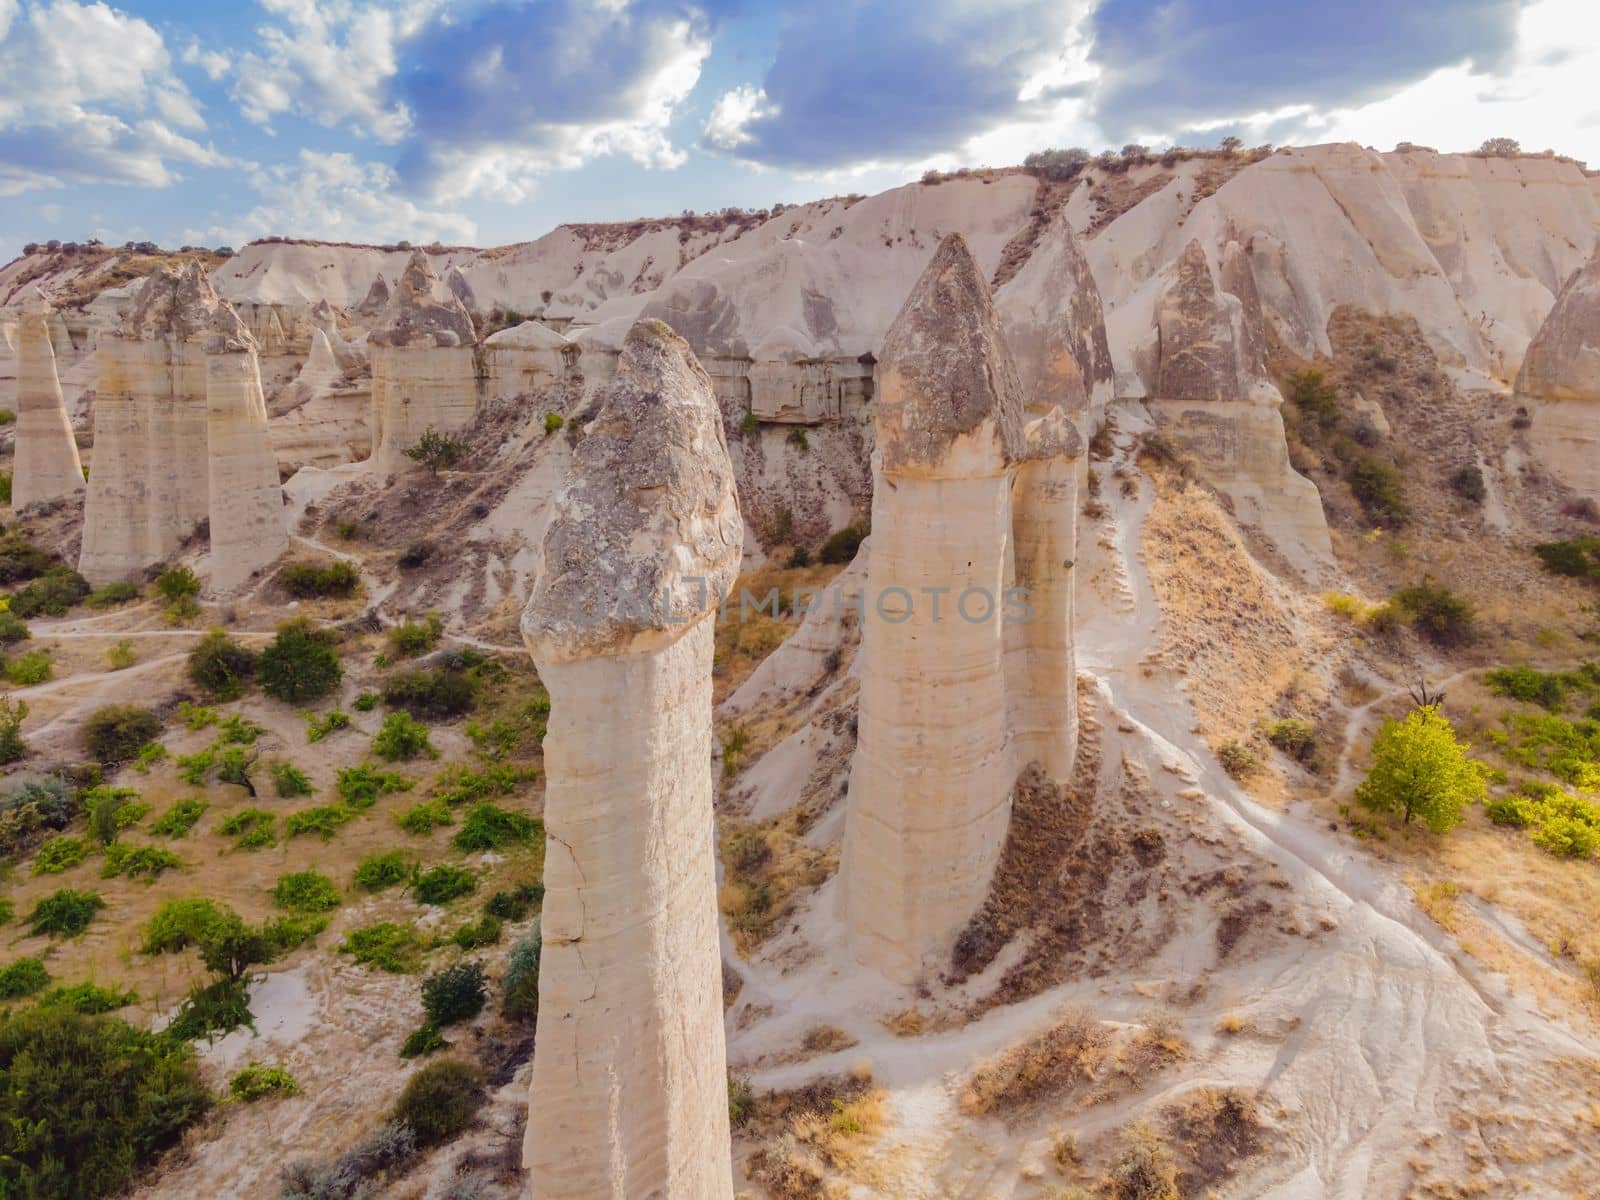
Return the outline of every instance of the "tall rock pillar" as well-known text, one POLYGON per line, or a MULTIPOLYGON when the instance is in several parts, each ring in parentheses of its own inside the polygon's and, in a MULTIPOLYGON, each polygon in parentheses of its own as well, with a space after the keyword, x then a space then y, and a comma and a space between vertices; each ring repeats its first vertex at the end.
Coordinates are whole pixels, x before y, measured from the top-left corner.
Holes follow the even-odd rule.
POLYGON ((855 958, 901 982, 914 983, 935 960, 947 955, 957 933, 985 897, 1007 830, 1013 774, 1009 764, 1003 630, 1011 548, 1011 469, 1023 450, 1020 387, 985 280, 965 241, 953 234, 944 241, 889 330, 879 359, 871 555, 868 572, 857 748, 852 766, 843 858, 847 935, 855 958))
POLYGON ((645 321, 630 331, 598 417, 585 431, 543 543, 542 561, 523 620, 523 634, 553 701, 545 744, 547 845, 540 1006, 525 1154, 534 1200, 671 1197, 675 1200, 730 1200, 732 1189, 712 815, 711 680, 715 607, 737 574, 743 535, 728 454, 710 381, 685 342, 662 323, 645 321))
POLYGON ((221 596, 234 591, 287 550, 288 538, 277 461, 269 442, 266 410, 254 340, 229 305, 218 303, 206 343, 206 379, 211 562, 210 591, 221 596))
POLYGON ((86 486, 59 379, 49 326, 50 306, 36 288, 21 306, 18 353, 17 420, 12 491, 12 508, 19 510, 27 505, 81 494, 86 486))

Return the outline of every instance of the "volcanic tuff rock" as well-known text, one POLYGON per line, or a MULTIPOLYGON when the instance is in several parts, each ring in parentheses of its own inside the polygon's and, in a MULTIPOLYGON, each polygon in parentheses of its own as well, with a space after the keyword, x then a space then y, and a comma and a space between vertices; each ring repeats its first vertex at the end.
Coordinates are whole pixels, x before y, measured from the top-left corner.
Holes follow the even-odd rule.
POLYGON ((1009 770, 1003 615, 1010 557, 1012 467, 1025 451, 1020 390, 985 279, 959 234, 944 240, 887 335, 880 360, 874 486, 857 747, 851 770, 842 865, 847 936, 856 959, 908 984, 951 948, 955 935, 983 900, 1006 833, 1014 774, 1009 770))
POLYGON ((288 536, 276 458, 269 440, 267 415, 256 351, 248 336, 238 337, 237 318, 226 304, 218 304, 205 359, 211 564, 210 590, 215 594, 231 594, 288 548, 288 536))
POLYGON ((1516 382, 1517 395, 1532 400, 1530 438, 1542 462, 1567 485, 1589 496, 1600 495, 1600 257, 1599 253, 1568 279, 1550 313, 1529 346, 1516 382))
POLYGON ((553 701, 545 751, 547 850, 538 1037, 524 1155, 536 1200, 587 1197, 729 1200, 732 1190, 712 815, 711 724, 713 613, 738 569, 743 533, 721 421, 708 380, 685 342, 660 323, 642 322, 630 333, 599 413, 582 438, 544 539, 540 569, 523 620, 523 634, 553 701))
POLYGON ((58 375, 48 319, 54 309, 36 288, 21 303, 18 336, 17 418, 11 504, 17 511, 33 503, 77 495, 85 489, 84 478, 58 375))

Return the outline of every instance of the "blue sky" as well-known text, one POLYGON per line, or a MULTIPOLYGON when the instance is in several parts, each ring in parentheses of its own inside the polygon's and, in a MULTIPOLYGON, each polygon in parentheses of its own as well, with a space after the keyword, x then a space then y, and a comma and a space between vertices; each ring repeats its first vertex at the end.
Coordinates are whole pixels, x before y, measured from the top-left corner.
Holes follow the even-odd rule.
POLYGON ((95 238, 236 245, 267 233, 336 239, 502 243, 535 237, 564 220, 607 220, 880 190, 940 167, 1009 164, 1041 146, 1208 145, 1231 133, 1253 144, 1355 139, 1386 149, 1402 139, 1457 150, 1498 135, 1600 162, 1600 25, 1591 0, 1236 0, 493 0, 124 0, 0 0, 0 261, 31 240, 95 238))

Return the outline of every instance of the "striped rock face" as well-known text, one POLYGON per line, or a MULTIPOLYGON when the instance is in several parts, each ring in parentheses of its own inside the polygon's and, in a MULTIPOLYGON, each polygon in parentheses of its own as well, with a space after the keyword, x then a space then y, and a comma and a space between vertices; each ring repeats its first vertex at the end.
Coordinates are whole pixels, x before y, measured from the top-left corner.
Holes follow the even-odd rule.
POLYGON ((18 510, 34 503, 78 496, 85 488, 79 455, 67 413, 51 339, 48 303, 36 292, 23 304, 18 327, 17 418, 12 504, 18 510))

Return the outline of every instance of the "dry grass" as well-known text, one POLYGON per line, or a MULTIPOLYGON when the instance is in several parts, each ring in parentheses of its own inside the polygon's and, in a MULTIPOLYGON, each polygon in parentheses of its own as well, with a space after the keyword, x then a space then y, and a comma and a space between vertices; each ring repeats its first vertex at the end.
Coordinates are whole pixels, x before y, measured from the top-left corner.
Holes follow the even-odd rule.
POLYGON ((1235 1173, 1242 1162, 1264 1149, 1265 1135, 1255 1099, 1246 1089, 1203 1087, 1190 1091, 1162 1111, 1168 1137, 1185 1165, 1177 1179, 1183 1196, 1205 1196, 1235 1173))
POLYGON ((766 1093, 753 1100, 748 1128, 765 1142, 748 1161, 749 1178, 764 1185, 771 1196, 782 1200, 812 1200, 844 1195, 846 1190, 830 1179, 831 1172, 858 1173, 870 1164, 870 1148, 887 1127, 887 1092, 873 1086, 871 1069, 863 1066, 848 1074, 828 1075, 798 1089, 766 1093))
MULTIPOLYGON (((717 619, 713 678, 714 703, 718 703, 742 684, 762 661, 782 644, 800 623, 795 617, 797 590, 806 589, 824 590, 843 569, 843 565, 821 564, 797 568, 767 566, 745 574, 736 581, 717 619), (757 610, 773 591, 778 596, 778 614, 774 617, 770 603, 757 610), (752 601, 741 606, 740 597, 747 592, 752 601)), ((776 561, 788 561, 783 546, 773 554, 776 561)))
POLYGON ((969 1077, 958 1098, 961 1111, 970 1116, 1014 1115, 1048 1101, 1058 1102, 1096 1082, 1106 1067, 1114 1042, 1113 1030, 1084 1009, 1069 1009, 1043 1033, 981 1064, 969 1077))
POLYGON ((741 954, 748 956, 769 936, 780 921, 792 911, 795 893, 821 885, 837 867, 837 849, 816 849, 803 840, 806 812, 795 808, 758 825, 724 817, 718 851, 725 867, 724 883, 719 894, 719 907, 727 920, 732 940, 741 954))

